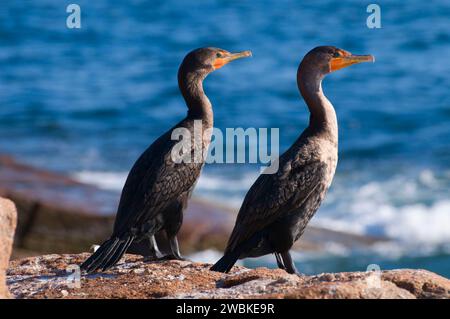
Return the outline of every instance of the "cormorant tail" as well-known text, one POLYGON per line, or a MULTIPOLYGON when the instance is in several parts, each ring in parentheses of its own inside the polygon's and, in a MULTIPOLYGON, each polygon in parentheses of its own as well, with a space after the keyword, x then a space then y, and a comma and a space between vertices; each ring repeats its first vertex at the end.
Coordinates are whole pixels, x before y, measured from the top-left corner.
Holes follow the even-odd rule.
POLYGON ((211 271, 215 271, 219 272, 228 273, 239 258, 241 254, 234 252, 226 252, 223 257, 216 262, 210 269, 211 271))
POLYGON ((120 245, 120 246, 114 254, 109 259, 108 263, 105 264, 102 268, 103 272, 104 271, 108 269, 117 263, 120 259, 125 253, 129 246, 130 246, 133 239, 133 237, 129 237, 127 240, 127 241, 120 245))
POLYGON ((88 273, 91 273, 101 269, 104 271, 108 269, 118 262, 134 239, 134 237, 130 235, 122 238, 114 237, 116 238, 111 238, 104 242, 80 267, 80 268, 88 273))
POLYGON ((212 266, 209 270, 220 272, 228 273, 243 253, 247 252, 258 246, 258 242, 259 243, 263 237, 264 233, 262 232, 258 232, 248 239, 233 249, 233 251, 226 251, 223 257, 212 266))

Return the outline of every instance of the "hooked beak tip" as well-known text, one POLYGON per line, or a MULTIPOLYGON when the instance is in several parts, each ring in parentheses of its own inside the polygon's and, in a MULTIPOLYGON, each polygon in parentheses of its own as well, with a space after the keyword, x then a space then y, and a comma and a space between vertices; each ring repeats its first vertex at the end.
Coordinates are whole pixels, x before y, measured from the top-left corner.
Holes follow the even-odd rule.
POLYGON ((373 55, 369 55, 368 58, 368 62, 370 62, 374 63, 375 61, 375 57, 373 55))
POLYGON ((370 62, 374 63, 375 61, 375 57, 372 55, 353 55, 349 57, 348 57, 350 61, 353 61, 357 63, 364 62, 370 62))
POLYGON ((249 57, 252 57, 252 52, 249 50, 245 50, 247 51, 238 52, 231 55, 231 58, 234 59, 249 57))

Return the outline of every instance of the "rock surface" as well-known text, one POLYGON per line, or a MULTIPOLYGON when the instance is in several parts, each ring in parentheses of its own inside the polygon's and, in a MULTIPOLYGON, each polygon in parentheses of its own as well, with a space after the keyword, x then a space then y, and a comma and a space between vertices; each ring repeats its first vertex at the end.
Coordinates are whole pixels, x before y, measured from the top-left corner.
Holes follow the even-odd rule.
POLYGON ((14 233, 17 221, 17 214, 16 209, 14 203, 7 199, 0 198, 0 299, 9 298, 8 290, 6 286, 6 281, 5 277, 8 266, 13 244, 14 233))
POLYGON ((146 263, 141 258, 134 255, 126 255, 118 265, 105 273, 88 275, 82 275, 78 281, 76 276, 68 277, 67 268, 81 263, 89 254, 85 253, 73 255, 47 255, 12 261, 8 273, 7 280, 10 291, 17 298, 234 298, 405 298, 450 298, 450 280, 424 270, 393 270, 376 273, 370 272, 362 272, 327 274, 321 274, 313 276, 302 276, 290 275, 281 270, 273 270, 265 268, 249 269, 235 266, 230 274, 224 274, 208 271, 211 265, 186 261, 165 261, 146 263))

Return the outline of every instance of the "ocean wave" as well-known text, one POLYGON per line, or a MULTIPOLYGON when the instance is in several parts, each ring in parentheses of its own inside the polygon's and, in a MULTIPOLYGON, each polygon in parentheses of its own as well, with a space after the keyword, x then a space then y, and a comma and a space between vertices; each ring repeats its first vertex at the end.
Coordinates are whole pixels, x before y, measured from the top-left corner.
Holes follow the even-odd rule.
POLYGON ((344 220, 335 217, 331 214, 318 216, 315 222, 321 226, 338 230, 352 232, 361 234, 383 236, 401 241, 407 244, 444 244, 450 241, 450 200, 445 200, 436 202, 430 205, 422 204, 407 205, 399 207, 388 204, 380 205, 375 201, 361 199, 357 199, 352 203, 345 205, 348 209, 346 210, 347 216, 344 220))
POLYGON ((450 242, 450 200, 448 196, 448 179, 443 176, 438 176, 432 171, 427 169, 418 172, 415 176, 399 175, 386 179, 348 185, 340 177, 331 190, 327 199, 320 212, 314 220, 316 224, 328 228, 361 234, 387 237, 398 241, 407 246, 427 245, 440 246, 450 242))
POLYGON ((82 170, 84 171, 77 172, 72 174, 72 177, 81 182, 88 184, 95 185, 101 189, 120 192, 124 186, 127 176, 128 172, 112 172, 92 171, 82 170))
MULTIPOLYGON (((234 208, 239 208, 242 201, 243 195, 250 187, 257 177, 256 174, 242 174, 239 179, 232 179, 221 176, 215 176, 207 174, 202 174, 197 184, 194 192, 194 196, 202 197, 206 197, 225 204, 234 208)), ((88 184, 94 185, 105 190, 120 192, 125 184, 128 172, 91 171, 87 170, 73 173, 71 176, 78 181, 88 184)))

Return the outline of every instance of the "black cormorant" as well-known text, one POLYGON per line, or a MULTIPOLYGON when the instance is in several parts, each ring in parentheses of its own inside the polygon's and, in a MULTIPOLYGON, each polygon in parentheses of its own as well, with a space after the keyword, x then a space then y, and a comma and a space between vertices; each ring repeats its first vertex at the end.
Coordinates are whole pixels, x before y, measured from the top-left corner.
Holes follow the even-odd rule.
POLYGON ((251 56, 250 51, 232 53, 216 48, 200 48, 189 53, 184 59, 178 70, 178 85, 188 107, 187 117, 177 124, 151 144, 148 148, 139 158, 131 169, 122 192, 112 235, 81 265, 81 269, 89 272, 108 269, 118 262, 132 242, 137 242, 147 239, 150 244, 151 258, 160 258, 154 235, 161 230, 165 231, 169 242, 171 253, 168 258, 181 259, 176 235, 181 227, 183 217, 183 213, 204 164, 203 152, 209 145, 211 135, 207 133, 201 136, 194 132, 194 123, 198 120, 201 124, 201 134, 213 128, 213 115, 212 106, 203 89, 203 81, 209 73, 236 59, 251 56), (190 160, 180 162, 180 158, 173 159, 173 148, 179 141, 171 138, 173 131, 179 128, 183 130, 188 129, 192 136, 192 142, 188 151, 184 150, 184 154, 193 155, 190 160), (199 159, 197 154, 201 154, 199 159))
POLYGON ((329 73, 356 63, 374 61, 373 55, 358 56, 332 46, 320 46, 310 51, 301 62, 297 74, 298 87, 310 111, 309 125, 295 142, 279 159, 279 170, 274 174, 261 174, 246 195, 238 215, 224 255, 210 270, 228 272, 239 258, 256 257, 274 253, 279 267, 290 273, 297 273, 289 251, 302 234, 306 226, 321 204, 334 176, 338 158, 338 130, 336 114, 331 102, 323 95, 321 80, 329 73))

